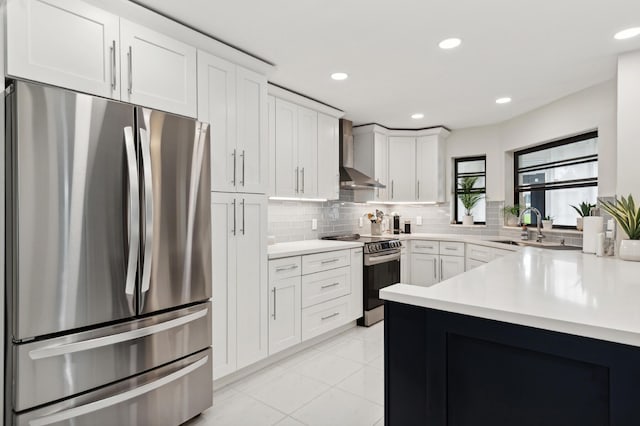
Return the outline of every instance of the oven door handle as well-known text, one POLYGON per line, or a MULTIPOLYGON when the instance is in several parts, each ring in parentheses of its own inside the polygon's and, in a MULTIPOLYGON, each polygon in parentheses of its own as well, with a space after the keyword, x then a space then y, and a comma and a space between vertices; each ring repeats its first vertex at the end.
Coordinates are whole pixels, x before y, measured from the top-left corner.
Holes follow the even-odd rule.
POLYGON ((365 266, 371 266, 396 260, 400 260, 401 255, 399 251, 392 254, 372 256, 365 256, 364 263, 365 266))

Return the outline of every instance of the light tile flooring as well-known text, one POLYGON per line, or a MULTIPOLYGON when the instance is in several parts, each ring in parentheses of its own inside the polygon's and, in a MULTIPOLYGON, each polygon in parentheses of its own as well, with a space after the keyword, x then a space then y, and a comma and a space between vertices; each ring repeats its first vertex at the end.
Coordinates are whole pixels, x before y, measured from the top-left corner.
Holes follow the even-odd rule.
POLYGON ((355 327, 335 337, 294 355, 215 392, 213 406, 198 417, 187 423, 188 426, 258 426, 267 425, 290 426, 294 425, 359 426, 383 425, 384 382, 383 377, 383 322, 368 328, 355 327))

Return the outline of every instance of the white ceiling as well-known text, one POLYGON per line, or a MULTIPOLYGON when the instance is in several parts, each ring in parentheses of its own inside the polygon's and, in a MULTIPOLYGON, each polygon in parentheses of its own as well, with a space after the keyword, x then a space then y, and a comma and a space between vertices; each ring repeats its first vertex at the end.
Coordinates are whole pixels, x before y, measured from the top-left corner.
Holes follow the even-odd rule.
POLYGON ((134 0, 275 64, 276 69, 270 81, 341 109, 357 124, 375 122, 392 128, 418 128, 441 125, 454 129, 500 122, 615 76, 617 54, 640 48, 640 37, 624 41, 613 40, 613 33, 640 24, 640 0, 545 0, 529 1, 507 0, 238 0, 230 1, 194 0, 134 0), (438 42, 447 37, 460 37, 464 42, 459 48, 447 51, 438 48, 438 42), (350 79, 340 82, 332 81, 328 75, 337 71, 348 72, 350 79), (494 101, 501 96, 513 97, 512 104, 496 105, 494 101), (424 112, 424 120, 412 120, 410 114, 424 112))

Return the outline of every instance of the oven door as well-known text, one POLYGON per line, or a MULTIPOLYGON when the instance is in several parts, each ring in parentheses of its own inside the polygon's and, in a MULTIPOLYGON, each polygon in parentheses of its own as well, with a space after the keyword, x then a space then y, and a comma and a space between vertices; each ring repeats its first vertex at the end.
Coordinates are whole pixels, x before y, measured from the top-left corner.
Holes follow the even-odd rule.
POLYGON ((383 288, 400 282, 400 250, 390 253, 365 255, 364 262, 363 280, 364 294, 364 310, 368 311, 384 304, 379 297, 379 291, 383 288))

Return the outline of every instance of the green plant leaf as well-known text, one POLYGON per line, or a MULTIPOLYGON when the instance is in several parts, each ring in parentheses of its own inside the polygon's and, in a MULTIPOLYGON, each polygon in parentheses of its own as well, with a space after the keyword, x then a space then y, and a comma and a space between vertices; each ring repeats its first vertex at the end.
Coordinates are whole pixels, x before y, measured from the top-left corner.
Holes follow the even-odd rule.
POLYGON ((640 208, 637 208, 631 193, 626 199, 623 195, 619 201, 616 197, 615 202, 616 203, 600 200, 601 206, 607 213, 611 215, 631 240, 640 240, 640 208))

